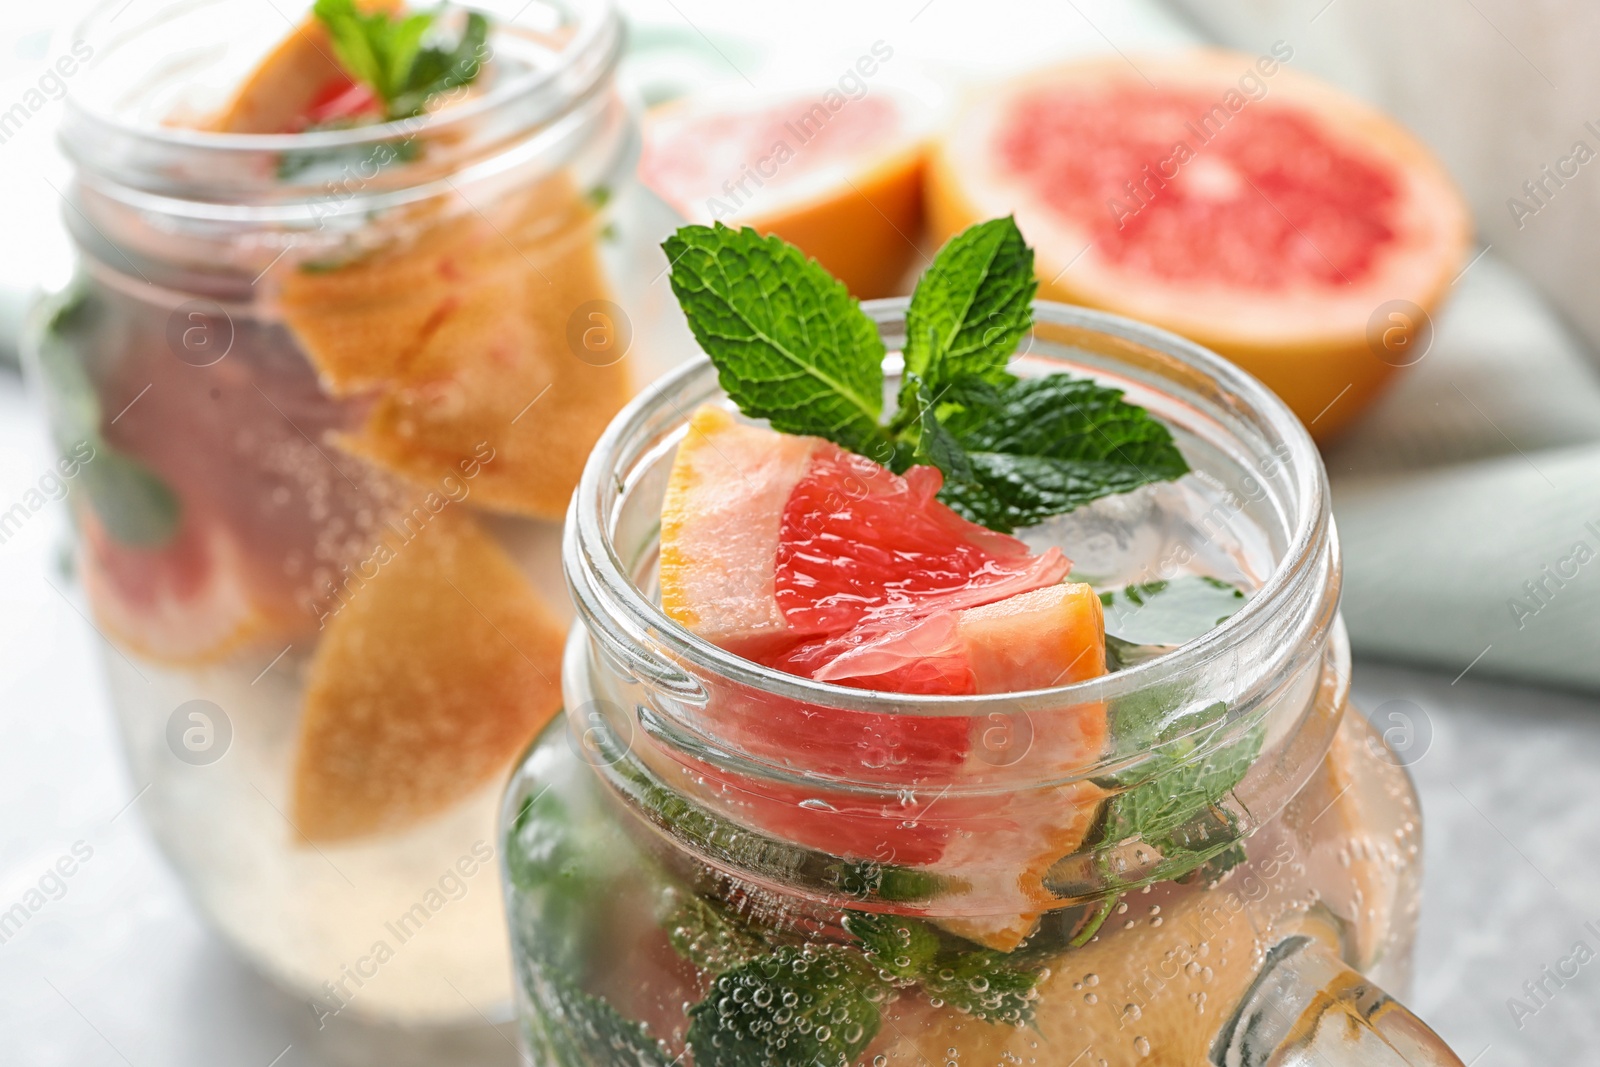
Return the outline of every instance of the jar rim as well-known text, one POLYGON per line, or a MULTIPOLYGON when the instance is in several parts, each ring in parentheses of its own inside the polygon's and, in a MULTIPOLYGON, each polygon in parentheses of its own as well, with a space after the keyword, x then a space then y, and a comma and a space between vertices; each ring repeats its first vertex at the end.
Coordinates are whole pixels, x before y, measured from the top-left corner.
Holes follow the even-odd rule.
MULTIPOLYGON (((190 127, 131 121, 89 105, 78 93, 68 94, 59 135, 64 151, 78 168, 104 174, 107 168, 95 165, 111 146, 132 143, 145 153, 199 153, 214 158, 237 156, 374 148, 416 136, 449 137, 494 113, 518 105, 530 105, 548 96, 548 106, 537 112, 546 122, 590 93, 611 74, 623 48, 625 28, 613 0, 584 0, 581 20, 552 63, 517 73, 478 96, 437 112, 343 129, 280 133, 219 132, 190 127)), ((112 35, 97 28, 107 9, 103 4, 78 24, 77 39, 91 41, 97 36, 111 36, 110 47, 127 47, 141 31, 112 35)), ((106 52, 97 50, 88 67, 89 72, 105 61, 106 52)), ((189 9, 228 0, 202 0, 181 5, 189 9)), ((516 26, 514 20, 496 25, 501 32, 516 26)))
MULTIPOLYGON (((708 357, 703 355, 649 386, 614 419, 593 450, 571 503, 564 541, 564 567, 581 616, 592 626, 603 613, 607 622, 620 623, 635 639, 659 641, 675 658, 736 682, 809 704, 867 712, 940 717, 1027 713, 1119 698, 1189 674, 1260 632, 1286 604, 1302 603, 1302 611, 1331 617, 1338 607, 1338 560, 1326 476, 1319 454, 1304 426, 1283 402, 1253 376, 1204 347, 1165 330, 1110 313, 1047 301, 1034 301, 1035 327, 1062 327, 1098 333, 1162 355, 1210 379, 1274 451, 1287 447, 1284 469, 1292 472, 1293 524, 1273 571, 1239 611, 1200 637, 1154 659, 1094 678, 1052 688, 971 696, 905 694, 854 688, 795 676, 748 660, 704 640, 671 618, 635 585, 607 530, 610 494, 619 486, 618 469, 636 436, 662 406, 671 405, 686 423, 688 417, 671 398, 698 379, 715 377, 708 357), (1327 581, 1331 564, 1331 596, 1306 596, 1309 586, 1327 581)), ((902 297, 864 302, 862 307, 881 329, 902 321, 910 301, 902 297)), ((660 684, 689 681, 675 665, 664 660, 639 665, 660 684)))

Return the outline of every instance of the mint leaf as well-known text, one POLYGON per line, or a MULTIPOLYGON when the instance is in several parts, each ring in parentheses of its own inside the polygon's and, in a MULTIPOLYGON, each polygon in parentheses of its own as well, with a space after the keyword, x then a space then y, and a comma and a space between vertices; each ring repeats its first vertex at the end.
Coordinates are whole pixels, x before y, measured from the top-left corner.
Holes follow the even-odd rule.
POLYGON ((987 1022, 1019 1026, 1032 1021, 1034 989, 1040 978, 1038 970, 1020 964, 1014 956, 994 950, 979 948, 916 919, 897 915, 851 913, 842 921, 847 931, 860 940, 866 957, 884 979, 920 985, 926 994, 987 1022))
POLYGON ((940 469, 948 481, 965 484, 973 480, 975 473, 967 453, 938 417, 937 399, 930 388, 915 375, 908 375, 903 393, 908 393, 915 406, 909 418, 917 431, 917 444, 912 458, 913 462, 930 464, 940 469))
POLYGON ((1180 477, 1190 470, 1165 426, 1116 390, 1063 374, 1021 381, 1004 371, 1006 361, 1031 323, 1032 255, 1010 218, 976 225, 948 243, 918 286, 908 315, 905 377, 894 419, 882 427, 884 349, 875 327, 842 285, 795 247, 747 228, 687 226, 665 242, 673 288, 697 341, 716 367, 721 385, 743 412, 783 432, 821 436, 899 472, 916 461, 934 464, 946 475, 942 500, 975 522, 1004 533, 1150 482, 1180 477))
POLYGON ((83 462, 80 478, 91 507, 108 534, 119 543, 145 549, 159 548, 174 538, 182 517, 182 504, 174 490, 149 466, 112 448, 100 433, 102 413, 98 394, 79 353, 93 350, 93 335, 103 311, 82 289, 73 289, 49 315, 36 348, 56 443, 61 455, 76 454, 87 445, 91 457, 83 462))
POLYGON ((1032 323, 1032 299, 1037 289, 1032 252, 1010 216, 976 224, 948 241, 916 284, 906 318, 905 370, 907 383, 901 394, 901 410, 910 407, 916 396, 913 376, 936 392, 946 383, 967 375, 990 379, 1005 375, 1006 364, 1032 323))
POLYGON ((1130 585, 1121 590, 1100 593, 1104 608, 1108 655, 1113 656, 1119 669, 1155 658, 1205 634, 1242 608, 1248 599, 1242 589, 1207 576, 1184 575, 1177 578, 1130 585))
POLYGON ((479 13, 470 13, 460 39, 452 48, 422 47, 422 42, 436 22, 438 11, 392 17, 387 11, 361 12, 351 0, 317 0, 312 11, 328 32, 335 54, 350 77, 368 86, 384 105, 387 118, 392 120, 422 113, 432 95, 474 81, 480 72, 489 22, 479 13))
POLYGON ((672 265, 670 281, 697 341, 716 367, 722 387, 747 416, 767 419, 773 428, 787 433, 816 435, 883 463, 894 450, 878 421, 883 408, 883 344, 876 327, 841 283, 796 248, 775 237, 763 238, 751 228, 732 229, 720 223, 713 227, 685 226, 662 244, 672 265))
POLYGON ((940 498, 973 521, 1005 533, 1069 511, 1101 497, 1124 492, 1152 482, 1179 478, 1190 469, 1173 441, 1170 431, 1143 409, 1122 400, 1122 391, 1063 374, 1012 380, 983 392, 967 380, 945 393, 958 410, 938 416, 965 454, 965 465, 944 469, 948 482, 940 498))
POLYGON ((557 971, 545 971, 532 975, 525 966, 522 979, 540 1007, 524 1014, 524 1030, 535 1062, 553 1067, 673 1067, 677 1062, 659 1041, 651 1036, 643 1025, 625 1017, 604 1000, 583 991, 557 971))
POLYGON ((1238 740, 1196 759, 1193 754, 1204 743, 1185 738, 1162 751, 1151 777, 1109 800, 1098 839, 1105 845, 1136 838, 1160 852, 1162 860, 1142 882, 1164 881, 1181 878, 1238 843, 1238 830, 1233 814, 1220 806, 1221 800, 1242 780, 1259 753, 1266 731, 1259 725, 1238 740))
POLYGON ((768 952, 765 943, 741 921, 725 909, 693 893, 671 886, 665 894, 660 922, 676 952, 702 970, 720 972, 731 969, 768 952))
POLYGON ((784 947, 719 975, 704 1000, 690 1008, 686 1041, 698 1067, 847 1067, 876 1035, 882 1022, 877 1004, 885 988, 864 959, 853 950, 837 946, 784 947))
POLYGON ((119 543, 146 549, 158 548, 168 543, 176 534, 182 515, 182 505, 174 491, 148 466, 111 449, 102 443, 96 457, 82 468, 82 479, 94 511, 110 536, 119 543))
POLYGON ((432 47, 422 50, 417 56, 399 90, 389 104, 390 118, 402 118, 422 113, 431 97, 475 81, 481 72, 483 59, 487 54, 488 20, 476 11, 468 15, 464 31, 453 48, 447 49, 432 47))

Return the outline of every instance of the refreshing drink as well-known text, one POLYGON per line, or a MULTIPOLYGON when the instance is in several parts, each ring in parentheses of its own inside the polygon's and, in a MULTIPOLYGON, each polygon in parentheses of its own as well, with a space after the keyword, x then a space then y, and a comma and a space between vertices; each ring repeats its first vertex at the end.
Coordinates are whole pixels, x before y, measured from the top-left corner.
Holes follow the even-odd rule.
POLYGON ((1031 301, 1031 257, 1007 220, 972 229, 943 251, 911 300, 868 305, 869 334, 846 297, 776 242, 725 229, 679 231, 673 284, 711 361, 684 368, 622 414, 596 448, 570 514, 564 560, 582 622, 566 649, 566 725, 552 724, 525 757, 505 801, 504 867, 525 1034, 536 1062, 555 1064, 819 1065, 1316 1062, 1455 1063, 1436 1037, 1371 983, 1405 986, 1417 903, 1420 818, 1407 776, 1347 702, 1348 653, 1336 613, 1339 571, 1321 467, 1293 416, 1249 377, 1191 344, 1123 319, 1031 301))
POLYGON ((78 537, 74 562, 92 620, 108 642, 106 666, 143 814, 204 914, 260 969, 308 1003, 307 1021, 474 1025, 510 1009, 501 901, 494 885, 496 801, 509 765, 559 707, 560 655, 569 614, 558 569, 559 522, 590 446, 632 392, 651 346, 631 344, 628 321, 633 123, 612 82, 621 26, 603 4, 531 9, 519 22, 460 7, 408 12, 393 4, 322 0, 291 33, 272 5, 182 4, 87 27, 97 55, 76 91, 62 139, 78 170, 67 213, 80 253, 79 277, 40 312, 31 353, 58 444, 82 466, 72 498, 78 537))

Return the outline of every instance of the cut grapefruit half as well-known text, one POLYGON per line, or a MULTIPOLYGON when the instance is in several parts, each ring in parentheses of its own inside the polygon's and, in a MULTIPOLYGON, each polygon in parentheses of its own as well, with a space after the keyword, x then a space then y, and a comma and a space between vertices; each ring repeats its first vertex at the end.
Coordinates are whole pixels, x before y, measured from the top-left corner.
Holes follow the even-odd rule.
POLYGON ((1459 191, 1427 149, 1387 117, 1342 92, 1268 59, 1208 51, 1161 56, 1093 59, 1027 76, 972 101, 929 156, 929 220, 940 241, 983 219, 1013 213, 1036 253, 1042 296, 1117 312, 1173 330, 1230 357, 1279 393, 1320 438, 1335 432, 1372 400, 1397 367, 1415 357, 1370 341, 1373 321, 1421 334, 1420 316, 1438 304, 1461 265, 1471 232, 1468 212, 1459 191))
POLYGON ((922 173, 928 110, 910 96, 880 89, 854 100, 832 89, 740 103, 679 100, 656 108, 646 118, 639 174, 643 182, 691 223, 749 225, 764 234, 776 234, 814 258, 861 299, 902 293, 905 275, 915 256, 923 224, 922 173))
POLYGON ((560 707, 559 671, 564 631, 504 550, 469 516, 446 509, 407 542, 397 538, 373 559, 374 572, 330 618, 310 665, 293 786, 292 817, 296 829, 311 841, 328 841, 405 828, 468 797, 494 779, 560 707))

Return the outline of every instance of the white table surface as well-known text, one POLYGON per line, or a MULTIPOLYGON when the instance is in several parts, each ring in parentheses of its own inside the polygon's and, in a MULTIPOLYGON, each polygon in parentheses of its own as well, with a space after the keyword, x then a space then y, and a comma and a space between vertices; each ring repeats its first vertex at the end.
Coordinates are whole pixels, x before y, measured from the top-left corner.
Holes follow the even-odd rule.
MULTIPOLYGON (((251 973, 199 920, 147 834, 114 731, 99 668, 99 638, 79 613, 57 568, 65 520, 60 503, 40 512, 0 549, 0 715, 0 911, 9 906, 78 840, 94 850, 65 888, 0 948, 0 1064, 41 1067, 321 1067, 341 1062, 340 1051, 308 1028, 308 1010, 251 973)), ((1584 967, 1517 1028, 1506 1002, 1584 941, 1600 950, 1585 922, 1600 922, 1600 702, 1577 696, 1363 662, 1357 664, 1357 696, 1367 709, 1407 710, 1416 722, 1413 771, 1421 792, 1426 826, 1425 902, 1412 1003, 1476 1067, 1590 1063, 1600 1040, 1600 959, 1584 967)), ((16 501, 47 467, 44 433, 15 378, 0 377, 0 502, 16 501)), ((488 1036, 475 1059, 450 1057, 454 1067, 517 1062, 509 1044, 488 1036)))

